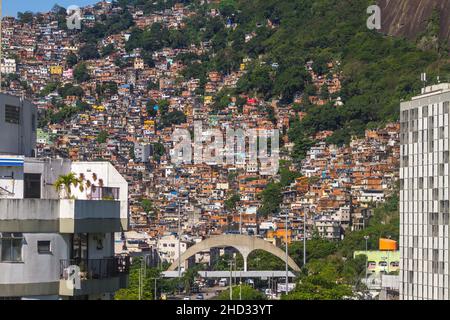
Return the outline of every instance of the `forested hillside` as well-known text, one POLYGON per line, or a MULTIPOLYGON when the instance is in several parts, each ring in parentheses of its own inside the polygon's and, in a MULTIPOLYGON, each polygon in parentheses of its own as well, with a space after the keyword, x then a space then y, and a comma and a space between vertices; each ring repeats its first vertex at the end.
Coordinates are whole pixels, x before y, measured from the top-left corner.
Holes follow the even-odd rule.
MULTIPOLYGON (((209 71, 218 71, 227 74, 238 69, 245 60, 247 74, 238 81, 237 88, 222 90, 215 98, 213 112, 219 112, 229 101, 229 97, 237 97, 238 105, 243 103, 242 96, 260 97, 268 101, 275 99, 282 105, 288 105, 297 111, 306 111, 306 116, 301 122, 293 118, 289 137, 295 142, 294 159, 300 160, 312 142, 309 137, 318 131, 331 130, 335 133, 327 141, 339 144, 347 143, 351 135, 361 135, 367 127, 373 127, 398 118, 400 100, 409 98, 421 90, 420 73, 427 72, 429 81, 434 83, 438 74, 442 80, 447 80, 450 73, 448 50, 426 44, 441 32, 439 28, 441 16, 431 15, 420 42, 387 36, 375 30, 368 30, 366 23, 369 16, 366 11, 372 0, 255 0, 191 1, 184 1, 196 13, 186 20, 184 30, 170 30, 157 22, 145 31, 134 26, 130 15, 127 11, 116 19, 105 17, 94 26, 83 31, 81 37, 86 43, 80 54, 82 59, 94 58, 108 53, 99 53, 91 46, 106 36, 122 30, 129 30, 131 36, 126 46, 129 52, 142 47, 144 60, 148 65, 152 65, 151 53, 164 47, 179 48, 187 47, 191 44, 209 43, 212 49, 201 55, 189 54, 180 55, 176 58, 188 67, 182 72, 185 79, 198 78, 201 85, 197 92, 202 95, 209 71), (337 93, 329 94, 314 87, 304 64, 313 61, 313 71, 320 76, 329 78, 335 72, 342 78, 342 89, 337 93), (312 95, 328 98, 329 103, 319 108, 309 102, 312 95), (215 16, 208 14, 212 8, 218 8, 220 14, 215 16), (303 103, 292 103, 301 96, 303 103), (334 66, 332 71, 327 66, 331 61, 334 66), (336 98, 343 102, 336 107, 336 98)), ((124 8, 132 6, 141 8, 144 14, 170 7, 179 1, 118 0, 117 4, 124 8)), ((385 16, 393 23, 398 20, 391 14, 385 16)), ((392 30, 384 24, 385 32, 392 30)), ((389 4, 381 2, 385 10, 389 4)), ((397 11, 404 7, 395 7, 397 11)))

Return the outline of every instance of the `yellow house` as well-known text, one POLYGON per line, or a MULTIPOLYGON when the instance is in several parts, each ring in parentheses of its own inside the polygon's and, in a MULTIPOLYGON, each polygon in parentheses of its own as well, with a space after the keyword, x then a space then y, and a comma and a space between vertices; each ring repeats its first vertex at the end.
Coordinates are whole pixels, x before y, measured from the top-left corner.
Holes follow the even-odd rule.
MULTIPOLYGON (((267 233, 267 238, 270 239, 280 239, 284 244, 286 241, 286 233, 285 229, 281 228, 280 229, 274 230, 269 230, 267 233)), ((292 240, 292 230, 288 230, 287 234, 287 238, 288 244, 290 244, 292 240)))
POLYGON ((211 96, 205 96, 204 99, 204 103, 207 104, 211 104, 213 101, 213 97, 211 96))
POLYGON ((63 67, 61 66, 50 66, 50 74, 53 75, 62 75, 63 73, 63 67))
POLYGON ((93 107, 93 109, 95 109, 97 111, 103 112, 105 109, 105 107, 101 105, 96 106, 95 104, 93 107))

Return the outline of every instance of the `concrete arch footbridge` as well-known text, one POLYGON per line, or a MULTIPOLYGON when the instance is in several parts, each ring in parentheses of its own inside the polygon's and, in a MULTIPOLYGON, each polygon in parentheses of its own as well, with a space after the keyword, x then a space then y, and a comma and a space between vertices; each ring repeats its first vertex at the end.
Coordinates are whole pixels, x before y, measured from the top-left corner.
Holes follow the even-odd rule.
MULTIPOLYGON (((247 262, 249 254, 255 250, 262 250, 270 253, 283 260, 287 259, 284 251, 270 243, 262 239, 253 236, 228 234, 226 235, 214 236, 204 240, 187 249, 181 256, 180 261, 180 265, 186 260, 198 253, 204 251, 217 247, 232 247, 242 254, 244 262, 244 271, 247 272, 247 262)), ((300 271, 300 268, 291 257, 288 257, 288 265, 295 271, 300 271)), ((178 259, 169 267, 168 271, 175 271, 178 267, 178 259)))

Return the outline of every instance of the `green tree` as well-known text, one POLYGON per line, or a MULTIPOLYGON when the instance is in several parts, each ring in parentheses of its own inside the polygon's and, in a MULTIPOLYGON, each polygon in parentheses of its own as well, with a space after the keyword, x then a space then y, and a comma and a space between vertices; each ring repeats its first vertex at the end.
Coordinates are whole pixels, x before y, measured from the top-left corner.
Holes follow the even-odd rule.
POLYGON ((87 67, 85 63, 79 63, 74 69, 74 79, 79 83, 81 83, 89 80, 90 78, 87 67))
MULTIPOLYGON (((232 296, 233 300, 240 300, 238 299, 247 300, 266 300, 266 298, 264 294, 248 285, 240 285, 242 286, 237 285, 232 287, 232 296)), ((230 295, 229 290, 224 290, 217 296, 217 300, 230 300, 230 295)))
POLYGON ((152 211, 154 207, 152 201, 148 199, 144 199, 141 201, 141 205, 144 211, 144 212, 148 213, 152 211))
POLYGON ((98 51, 97 46, 93 43, 89 43, 84 46, 80 48, 79 53, 80 59, 83 60, 97 59, 100 58, 100 55, 98 51))
POLYGON ((160 278, 159 270, 152 268, 146 267, 146 273, 144 273, 144 268, 141 258, 133 259, 133 262, 130 268, 129 281, 128 288, 124 288, 119 290, 115 293, 115 300, 139 300, 139 286, 141 283, 141 300, 153 300, 154 296, 153 293, 154 289, 154 281, 152 278, 160 278), (140 284, 139 278, 141 278, 141 282, 140 284))
POLYGON ((266 217, 270 214, 274 214, 279 212, 283 197, 282 196, 282 189, 280 184, 272 182, 268 184, 265 190, 261 193, 262 205, 258 212, 261 215, 266 217))
POLYGON ((231 211, 236 209, 237 202, 241 201, 240 200, 240 198, 239 194, 234 194, 226 200, 225 201, 224 205, 226 210, 231 211))
POLYGON ((75 54, 71 53, 69 53, 66 58, 66 62, 69 68, 71 68, 75 66, 78 62, 78 58, 75 54))
POLYGON ((104 143, 106 143, 108 136, 108 132, 104 130, 102 130, 102 132, 101 130, 97 136, 97 142, 101 144, 104 143))
POLYGON ((153 158, 154 160, 159 161, 161 158, 165 153, 165 148, 163 144, 159 142, 154 144, 153 145, 153 158))

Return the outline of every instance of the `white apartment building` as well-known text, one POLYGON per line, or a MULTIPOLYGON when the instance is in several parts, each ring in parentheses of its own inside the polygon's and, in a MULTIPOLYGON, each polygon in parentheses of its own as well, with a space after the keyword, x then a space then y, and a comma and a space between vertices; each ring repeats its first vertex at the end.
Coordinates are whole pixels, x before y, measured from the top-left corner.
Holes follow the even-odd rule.
POLYGON ((2 63, 1 64, 1 73, 3 74, 7 74, 16 73, 17 70, 16 61, 15 59, 3 59, 2 63))
POLYGON ((422 90, 422 94, 413 98, 409 101, 401 103, 401 130, 400 134, 401 150, 400 183, 400 249, 401 253, 400 266, 400 299, 413 300, 431 299, 436 300, 449 300, 449 163, 449 118, 450 84, 446 83, 427 87, 422 90))
MULTIPOLYGON (((20 151, 34 149, 34 143, 31 138, 23 139, 23 134, 17 134, 25 147, 0 139, 0 299, 111 299, 115 291, 128 285, 129 257, 115 255, 115 234, 128 230, 128 183, 109 162, 74 162, 62 159, 37 159, 24 156, 20 151), (59 192, 55 187, 56 180, 72 172, 78 183, 63 186, 59 192)), ((32 122, 24 121, 21 115, 24 105, 18 115, 12 114, 7 116, 15 122, 0 126, 0 136, 11 135, 15 132, 32 132, 32 122)), ((0 106, 4 107, 16 103, 19 99, 11 96, 1 95, 0 106)), ((28 121, 36 110, 32 104, 27 104, 28 121)))
POLYGON ((114 250, 114 233, 128 230, 128 196, 127 183, 109 162, 72 162, 60 159, 42 160, 17 156, 0 156, 0 298, 19 299, 110 299, 115 291, 127 285, 129 261, 127 257, 116 257, 114 250), (53 184, 61 176, 72 172, 78 177, 84 177, 83 188, 72 185, 70 197, 64 189, 58 193, 53 184), (68 273, 73 265, 80 268, 80 286, 73 288, 69 283, 68 273))
POLYGON ((153 152, 153 148, 151 144, 147 143, 140 143, 136 142, 134 145, 134 153, 136 161, 140 162, 145 163, 149 162, 150 156, 151 156, 153 152))
MULTIPOLYGON (((160 238, 157 242, 157 250, 161 261, 166 262, 171 264, 178 261, 178 246, 179 240, 177 236, 173 235, 168 235, 160 238)), ((180 240, 180 250, 181 256, 185 252, 192 243, 188 241, 180 240)), ((182 267, 182 268, 186 266, 187 260, 182 267)))

